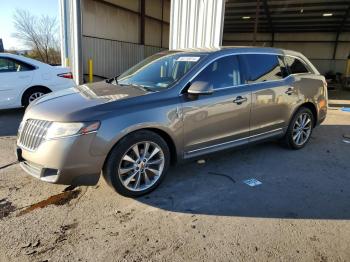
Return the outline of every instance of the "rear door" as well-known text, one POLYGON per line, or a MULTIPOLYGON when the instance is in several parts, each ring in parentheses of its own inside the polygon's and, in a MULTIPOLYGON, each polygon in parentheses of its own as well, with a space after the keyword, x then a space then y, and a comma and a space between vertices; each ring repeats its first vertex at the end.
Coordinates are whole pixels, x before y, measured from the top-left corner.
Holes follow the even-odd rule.
POLYGON ((250 129, 250 135, 252 140, 257 139, 261 136, 263 137, 278 134, 283 132, 283 128, 287 126, 293 106, 297 103, 298 97, 295 93, 292 86, 293 81, 292 77, 288 77, 288 72, 281 57, 273 54, 247 54, 241 56, 244 65, 248 73, 247 80, 246 82, 250 87, 252 91, 252 103, 250 129))
POLYGON ((247 86, 242 86, 243 78, 238 57, 239 56, 231 55, 216 60, 210 64, 194 78, 191 82, 200 81, 208 82, 214 89, 214 93, 210 95, 201 95, 196 98, 190 98, 185 94, 182 95, 184 130, 184 141, 185 157, 193 156, 218 150, 238 144, 247 143, 246 139, 249 134, 249 124, 251 101, 251 92, 247 86))
POLYGON ((33 78, 34 72, 35 67, 14 59, 0 56, 0 107, 4 108, 12 106, 20 106, 19 99, 21 94, 23 90, 30 86, 33 78))

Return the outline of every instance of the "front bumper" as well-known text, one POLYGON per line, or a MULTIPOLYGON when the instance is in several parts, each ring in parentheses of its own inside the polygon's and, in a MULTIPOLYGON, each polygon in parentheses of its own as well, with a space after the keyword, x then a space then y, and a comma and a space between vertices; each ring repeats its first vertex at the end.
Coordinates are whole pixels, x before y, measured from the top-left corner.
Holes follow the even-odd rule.
POLYGON ((25 172, 43 181, 57 184, 74 185, 93 185, 98 182, 105 157, 100 155, 94 155, 91 147, 95 139, 96 133, 89 133, 91 134, 74 136, 64 138, 49 140, 44 140, 35 151, 30 151, 19 146, 16 151, 18 160, 20 161, 20 165, 25 172))

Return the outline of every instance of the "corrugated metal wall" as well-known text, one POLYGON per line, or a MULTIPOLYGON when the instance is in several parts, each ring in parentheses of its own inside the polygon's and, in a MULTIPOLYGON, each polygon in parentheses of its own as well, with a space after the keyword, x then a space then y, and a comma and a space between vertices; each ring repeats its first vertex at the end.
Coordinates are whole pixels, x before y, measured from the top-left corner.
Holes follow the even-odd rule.
POLYGON ((222 40, 225 0, 195 0, 191 1, 185 0, 171 0, 170 25, 170 41, 169 45, 170 49, 196 48, 197 47, 217 47, 221 45, 222 40))
MULTIPOLYGON (((168 0, 105 0, 82 0, 82 54, 83 72, 87 81, 88 68, 88 60, 93 59, 93 75, 110 78, 120 74, 143 59, 155 53, 168 48, 170 8, 170 1, 168 0)), ((96 76, 93 81, 99 80, 96 76)))
POLYGON ((83 39, 83 56, 84 74, 88 74, 88 60, 93 59, 93 69, 94 75, 109 78, 113 77, 120 74, 143 59, 151 55, 164 50, 164 48, 149 46, 144 46, 142 45, 114 40, 110 40, 97 38, 84 36, 83 39))

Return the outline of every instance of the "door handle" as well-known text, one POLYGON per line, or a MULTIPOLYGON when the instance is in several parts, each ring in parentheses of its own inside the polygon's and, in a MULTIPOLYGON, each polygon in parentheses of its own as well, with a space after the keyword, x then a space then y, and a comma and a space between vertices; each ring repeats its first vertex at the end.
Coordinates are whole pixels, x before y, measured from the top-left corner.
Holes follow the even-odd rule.
POLYGON ((20 79, 25 79, 31 77, 27 75, 25 76, 19 76, 20 79))
POLYGON ((285 91, 286 94, 291 95, 295 92, 294 91, 292 88, 288 88, 287 91, 285 91))
POLYGON ((246 97, 238 96, 233 100, 233 103, 236 103, 238 105, 242 104, 242 103, 247 101, 247 98, 246 97))

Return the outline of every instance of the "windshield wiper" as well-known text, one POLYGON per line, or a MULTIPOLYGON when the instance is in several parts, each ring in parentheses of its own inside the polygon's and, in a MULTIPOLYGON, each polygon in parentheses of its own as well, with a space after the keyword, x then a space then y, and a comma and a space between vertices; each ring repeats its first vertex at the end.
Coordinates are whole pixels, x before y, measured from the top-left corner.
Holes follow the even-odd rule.
POLYGON ((154 90, 149 87, 143 85, 135 84, 128 84, 131 86, 137 87, 143 90, 144 91, 149 91, 154 92, 154 90))
POLYGON ((106 79, 105 82, 111 84, 112 84, 113 81, 116 81, 116 77, 108 79, 106 79))
POLYGON ((118 80, 116 79, 120 76, 119 75, 112 78, 108 79, 106 79, 105 82, 111 84, 115 84, 113 83, 114 81, 116 85, 117 83, 118 85, 118 80))
POLYGON ((142 89, 144 91, 149 91, 154 92, 154 90, 149 87, 143 85, 131 83, 119 83, 117 79, 118 77, 117 75, 116 77, 109 79, 106 80, 106 82, 114 85, 123 86, 132 86, 142 89))

